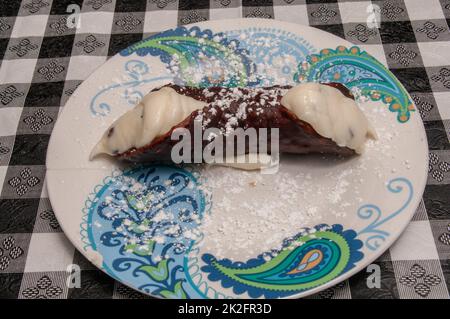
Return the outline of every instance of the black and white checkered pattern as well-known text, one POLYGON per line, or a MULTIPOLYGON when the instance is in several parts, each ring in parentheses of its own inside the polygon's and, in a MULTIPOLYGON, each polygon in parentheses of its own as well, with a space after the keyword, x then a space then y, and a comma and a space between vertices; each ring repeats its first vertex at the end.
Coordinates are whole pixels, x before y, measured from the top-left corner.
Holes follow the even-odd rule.
POLYGON ((412 95, 424 122, 428 139, 430 155, 429 177, 423 200, 412 222, 396 244, 375 263, 381 267, 381 288, 367 288, 367 271, 361 272, 344 283, 320 293, 314 298, 449 298, 450 270, 450 126, 450 0, 327 1, 307 0, 202 0, 198 1, 178 0, 12 0, 0 2, 0 271, 0 298, 143 298, 141 294, 115 282, 84 259, 65 238, 51 208, 45 186, 45 154, 52 129, 60 110, 78 85, 93 71, 118 51, 154 33, 183 24, 216 19, 249 17, 272 18, 316 27, 344 38, 368 50, 388 66, 412 95), (67 268, 69 264, 78 264, 82 269, 81 288, 67 288, 67 268), (372 3, 380 7, 381 21, 379 29, 367 29, 368 5, 372 3), (68 8, 72 3, 82 8, 79 28, 68 28, 65 20, 70 19, 68 8))

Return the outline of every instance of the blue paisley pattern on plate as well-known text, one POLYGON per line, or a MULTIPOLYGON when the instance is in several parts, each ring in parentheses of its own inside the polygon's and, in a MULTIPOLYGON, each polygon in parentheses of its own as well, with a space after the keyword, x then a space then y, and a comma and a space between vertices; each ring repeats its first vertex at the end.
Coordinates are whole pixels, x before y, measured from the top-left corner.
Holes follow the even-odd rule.
MULTIPOLYGON (((103 268, 112 276, 131 286, 151 294, 169 298, 196 298, 207 296, 193 284, 186 262, 186 257, 190 249, 201 236, 194 239, 186 234, 195 230, 209 207, 210 201, 201 190, 194 175, 180 168, 161 166, 152 166, 132 169, 116 176, 106 178, 103 183, 96 188, 94 197, 87 202, 86 231, 88 245, 103 256, 103 268)), ((319 225, 311 229, 304 229, 296 236, 285 240, 281 249, 263 254, 244 263, 227 260, 217 261, 212 255, 206 254, 201 257, 206 264, 202 269, 211 281, 221 281, 221 285, 225 288, 233 287, 233 292, 238 295, 246 292, 252 297, 279 297, 288 296, 314 287, 331 280, 352 268, 363 256, 361 250, 362 242, 356 238, 356 232, 352 230, 344 230, 342 225, 319 225), (268 255, 273 257, 269 260, 265 259, 268 255)))
POLYGON ((186 283, 183 262, 184 253, 192 241, 186 234, 194 232, 203 216, 207 203, 203 192, 199 190, 196 178, 184 169, 162 166, 133 168, 115 177, 106 178, 103 184, 96 188, 96 195, 87 202, 87 234, 91 248, 103 256, 103 267, 109 274, 125 283, 148 293, 168 298, 186 298, 195 292, 186 283))
POLYGON ((113 277, 144 292, 167 298, 195 298, 244 296, 274 298, 291 296, 327 283, 352 269, 364 256, 362 250, 364 246, 371 250, 377 249, 390 234, 380 229, 381 225, 397 216, 409 205, 413 192, 411 184, 406 178, 394 178, 388 185, 388 191, 395 194, 407 193, 406 202, 396 211, 385 217, 377 206, 368 203, 360 207, 356 215, 371 222, 358 232, 338 224, 330 226, 323 224, 301 230, 296 236, 285 239, 280 249, 264 253, 244 262, 225 259, 219 260, 209 253, 203 253, 195 265, 188 261, 196 258, 190 254, 204 237, 201 233, 194 237, 190 235, 195 232, 204 215, 210 211, 211 198, 205 194, 195 175, 181 168, 162 166, 151 166, 132 169, 108 178, 95 188, 93 196, 86 202, 85 221, 81 226, 81 233, 87 246, 100 253, 103 258, 103 268, 113 277), (227 296, 218 289, 212 288, 211 282, 219 282, 222 289, 231 289, 233 296, 227 296), (197 266, 196 272, 191 271, 197 266))
POLYGON ((355 46, 348 48, 340 46, 335 49, 324 49, 318 54, 314 54, 307 57, 306 62, 299 64, 298 71, 295 75, 296 82, 310 82, 314 81, 327 82, 339 82, 351 89, 358 89, 353 92, 376 101, 380 100, 389 105, 389 110, 397 113, 397 118, 400 123, 408 122, 410 116, 410 112, 414 111, 414 107, 405 89, 394 75, 381 63, 364 51, 355 46))

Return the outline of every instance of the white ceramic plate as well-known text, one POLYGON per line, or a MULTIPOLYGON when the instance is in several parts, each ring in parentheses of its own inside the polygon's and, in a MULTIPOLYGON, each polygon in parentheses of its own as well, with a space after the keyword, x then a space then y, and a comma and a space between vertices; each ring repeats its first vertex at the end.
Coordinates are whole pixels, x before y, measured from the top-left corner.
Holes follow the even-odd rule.
POLYGON ((336 284, 364 268, 384 252, 404 230, 419 203, 425 185, 427 172, 427 142, 420 116, 415 110, 410 97, 398 80, 374 57, 344 40, 314 28, 270 20, 243 19, 206 22, 162 32, 127 48, 107 62, 82 83, 67 103, 54 128, 47 154, 47 181, 51 203, 64 232, 76 247, 95 265, 124 284, 154 296, 169 298, 256 298, 303 297, 336 284), (271 175, 240 171, 224 167, 177 168, 152 165, 132 168, 105 158, 89 161, 88 155, 107 127, 151 89, 171 81, 194 85, 230 85, 249 86, 285 84, 307 81, 340 81, 359 94, 358 102, 378 133, 379 140, 368 142, 365 154, 345 160, 315 156, 283 156, 278 173, 271 175), (230 81, 221 83, 225 71, 230 81))

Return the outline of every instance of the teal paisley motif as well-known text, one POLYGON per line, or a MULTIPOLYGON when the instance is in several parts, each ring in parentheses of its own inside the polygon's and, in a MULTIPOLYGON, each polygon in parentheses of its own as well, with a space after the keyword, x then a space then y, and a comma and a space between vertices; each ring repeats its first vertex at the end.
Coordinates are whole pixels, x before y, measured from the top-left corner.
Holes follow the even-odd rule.
POLYGON ((357 238, 356 232, 352 230, 344 230, 342 225, 337 224, 332 226, 319 225, 310 230, 306 230, 293 238, 285 241, 282 249, 274 256, 270 253, 262 254, 257 257, 246 262, 233 262, 228 259, 218 260, 210 254, 205 254, 202 258, 206 265, 202 267, 202 271, 209 273, 208 277, 209 281, 220 281, 224 288, 232 287, 235 294, 239 295, 247 292, 251 298, 258 298, 262 296, 269 298, 286 297, 313 288, 330 281, 354 267, 356 262, 363 258, 363 254, 360 250, 364 244, 357 238), (264 257, 272 256, 268 259, 264 257))
POLYGON ((356 88, 359 92, 357 93, 374 101, 380 100, 388 105, 390 111, 397 113, 397 118, 399 122, 404 123, 408 121, 410 117, 410 113, 415 110, 407 92, 395 76, 381 63, 364 51, 355 46, 348 48, 340 46, 335 49, 324 49, 318 54, 313 54, 308 56, 305 63, 301 63, 298 68, 298 72, 293 76, 296 82, 312 81, 329 82, 339 82, 345 85, 350 89, 356 88))

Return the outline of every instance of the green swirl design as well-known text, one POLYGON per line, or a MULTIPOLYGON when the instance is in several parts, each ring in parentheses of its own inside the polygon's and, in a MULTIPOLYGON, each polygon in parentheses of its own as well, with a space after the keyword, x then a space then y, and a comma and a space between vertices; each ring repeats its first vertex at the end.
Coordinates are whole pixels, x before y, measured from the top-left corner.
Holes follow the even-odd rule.
POLYGON ((135 44, 121 51, 119 55, 128 56, 134 53, 140 56, 152 55, 157 56, 165 63, 175 76, 175 80, 185 85, 203 87, 214 86, 226 86, 231 87, 251 85, 250 77, 255 68, 254 64, 248 59, 246 50, 241 49, 238 40, 230 40, 222 33, 213 33, 210 29, 202 30, 197 27, 188 28, 181 27, 169 30, 150 37, 135 44))
POLYGON ((209 273, 208 277, 209 281, 220 281, 224 288, 233 287, 233 292, 238 295, 246 292, 253 298, 264 296, 268 298, 276 298, 290 295, 316 287, 328 282, 354 267, 355 263, 363 258, 363 253, 359 250, 362 246, 362 242, 356 238, 356 232, 352 230, 344 230, 342 225, 337 224, 330 227, 326 225, 318 225, 311 234, 301 234, 286 242, 283 247, 278 253, 267 260, 267 255, 261 255, 244 263, 240 262, 233 262, 228 259, 218 260, 213 255, 205 254, 202 258, 206 265, 201 268, 204 272, 209 273))

